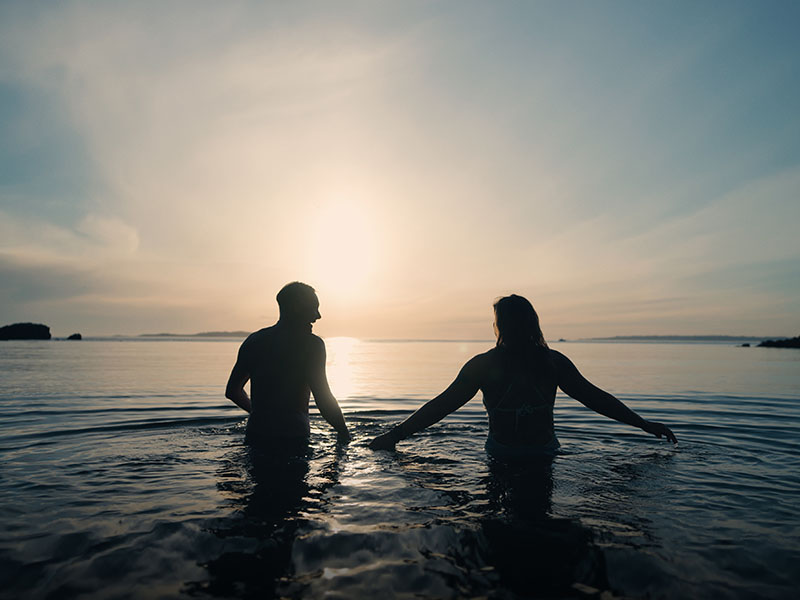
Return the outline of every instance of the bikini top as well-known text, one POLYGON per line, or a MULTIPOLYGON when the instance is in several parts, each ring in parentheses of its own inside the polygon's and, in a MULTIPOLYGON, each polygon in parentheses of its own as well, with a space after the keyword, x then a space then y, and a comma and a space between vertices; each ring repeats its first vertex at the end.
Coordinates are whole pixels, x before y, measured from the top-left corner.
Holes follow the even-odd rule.
POLYGON ((554 399, 548 399, 535 383, 528 381, 527 377, 522 378, 518 374, 509 384, 498 402, 491 407, 483 400, 491 422, 500 426, 500 422, 509 423, 509 417, 513 418, 513 432, 509 432, 512 438, 517 438, 521 435, 527 433, 532 424, 531 418, 541 426, 552 422, 552 411, 554 404, 554 399), (498 413, 502 413, 505 418, 499 417, 498 413))

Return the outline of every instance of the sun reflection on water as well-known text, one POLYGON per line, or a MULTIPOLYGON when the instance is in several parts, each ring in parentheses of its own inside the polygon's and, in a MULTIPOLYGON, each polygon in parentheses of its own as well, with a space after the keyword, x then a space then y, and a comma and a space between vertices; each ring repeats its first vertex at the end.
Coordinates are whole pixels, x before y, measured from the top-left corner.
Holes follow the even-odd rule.
POLYGON ((353 357, 361 343, 357 338, 347 337, 334 337, 325 339, 327 350, 327 374, 331 390, 336 398, 341 402, 356 395, 359 387, 354 373, 353 357))

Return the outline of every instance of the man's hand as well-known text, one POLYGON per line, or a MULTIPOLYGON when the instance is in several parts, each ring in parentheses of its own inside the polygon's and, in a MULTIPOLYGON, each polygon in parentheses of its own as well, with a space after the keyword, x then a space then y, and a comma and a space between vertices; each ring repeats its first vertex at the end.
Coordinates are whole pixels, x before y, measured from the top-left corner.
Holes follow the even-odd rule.
POLYGON ((665 425, 658 422, 646 421, 642 428, 646 432, 655 435, 660 439, 663 435, 666 439, 674 444, 678 444, 677 439, 673 432, 665 425))

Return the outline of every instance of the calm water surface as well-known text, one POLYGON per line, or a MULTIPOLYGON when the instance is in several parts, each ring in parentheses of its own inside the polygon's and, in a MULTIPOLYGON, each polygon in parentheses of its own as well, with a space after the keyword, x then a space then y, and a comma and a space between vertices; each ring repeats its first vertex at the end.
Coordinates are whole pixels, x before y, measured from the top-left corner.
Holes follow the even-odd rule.
POLYGON ((401 597, 593 597, 606 590, 617 596, 659 598, 790 598, 800 583, 800 351, 705 344, 556 343, 590 379, 648 418, 668 422, 681 440, 677 448, 595 414, 563 395, 556 401, 556 425, 563 452, 552 461, 513 467, 495 464, 485 454, 486 419, 479 396, 445 421, 399 445, 397 453, 371 452, 364 445, 373 436, 443 389, 469 357, 488 348, 491 343, 375 342, 331 338, 328 342, 329 378, 354 433, 354 442, 342 447, 315 413, 312 449, 302 457, 254 455, 243 443, 245 416, 222 395, 239 340, 1 342, 0 351, 0 596, 9 598, 296 597, 320 598, 401 597))

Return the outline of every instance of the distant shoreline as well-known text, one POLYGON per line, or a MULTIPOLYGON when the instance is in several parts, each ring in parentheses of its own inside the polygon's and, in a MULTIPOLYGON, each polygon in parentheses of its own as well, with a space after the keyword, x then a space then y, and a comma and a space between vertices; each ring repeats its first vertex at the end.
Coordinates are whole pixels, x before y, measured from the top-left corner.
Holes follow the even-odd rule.
POLYGON ((188 334, 166 333, 148 333, 140 334, 134 337, 244 337, 248 336, 252 332, 244 331, 213 331, 211 332, 204 332, 188 334))
POLYGON ((620 336, 598 337, 577 339, 573 341, 636 341, 695 342, 757 342, 771 338, 768 336, 744 336, 722 335, 630 335, 628 336, 620 336))
MULTIPOLYGON (((795 347, 797 338, 784 338, 780 336, 708 335, 623 335, 566 339, 562 338, 550 339, 547 343, 591 343, 596 342, 619 343, 723 343, 742 345, 783 346, 786 341, 795 347)), ((190 340, 213 339, 243 339, 250 335, 250 331, 235 330, 231 331, 211 331, 192 333, 177 333, 171 332, 82 336, 86 340, 190 340)), ((468 339, 421 338, 355 338, 365 342, 378 343, 494 343, 493 339, 472 338, 468 339)), ((329 339, 352 337, 350 336, 325 336, 329 339)), ((49 338, 49 327, 41 325, 41 329, 47 329, 49 338)), ((80 334, 73 334, 73 339, 80 334)))
MULTIPOLYGON (((757 343, 771 339, 779 339, 779 336, 694 335, 623 335, 617 336, 574 338, 565 339, 561 338, 548 340, 548 344, 569 343, 616 342, 643 343, 650 342, 679 343, 729 343, 733 344, 750 343, 757 343)), ((97 339, 139 339, 166 340, 223 338, 238 339, 243 339, 250 335, 250 331, 214 331, 186 334, 166 332, 160 333, 149 333, 129 335, 120 334, 108 336, 91 336, 97 339)), ((494 343, 494 339, 455 339, 433 338, 424 339, 416 338, 366 338, 358 338, 364 342, 379 343, 494 343)), ((325 336, 330 339, 349 336, 325 336)))

